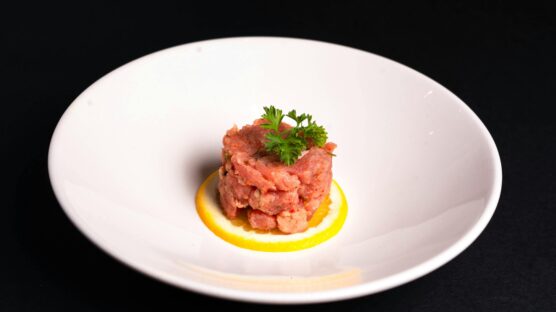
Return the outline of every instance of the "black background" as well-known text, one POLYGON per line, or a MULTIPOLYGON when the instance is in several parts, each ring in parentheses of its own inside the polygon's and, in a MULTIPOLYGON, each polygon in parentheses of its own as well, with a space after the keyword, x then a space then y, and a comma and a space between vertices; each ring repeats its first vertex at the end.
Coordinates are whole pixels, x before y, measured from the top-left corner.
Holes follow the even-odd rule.
POLYGON ((556 218, 554 173, 556 128, 550 108, 556 104, 553 94, 556 87, 556 10, 547 4, 528 2, 513 6, 503 1, 474 3, 437 1, 400 3, 354 2, 345 3, 324 1, 313 3, 260 2, 241 5, 238 1, 223 3, 195 1, 154 6, 135 3, 120 5, 109 2, 87 1, 68 5, 22 3, 17 7, 1 7, 0 31, 1 105, 3 188, 0 224, 0 311, 129 311, 146 309, 188 311, 197 303, 206 308, 239 308, 246 311, 295 309, 299 307, 263 306, 225 301, 195 294, 163 284, 135 272, 106 255, 80 234, 63 213, 51 191, 46 166, 48 145, 53 129, 64 110, 81 91, 110 70, 145 54, 178 44, 219 37, 257 35, 301 37, 343 44, 383 55, 407 65, 435 79, 459 96, 472 108, 488 127, 500 151, 504 174, 501 199, 494 217, 482 235, 462 254, 438 270, 409 284, 381 293, 348 301, 301 307, 314 311, 362 310, 393 311, 556 311, 556 218))

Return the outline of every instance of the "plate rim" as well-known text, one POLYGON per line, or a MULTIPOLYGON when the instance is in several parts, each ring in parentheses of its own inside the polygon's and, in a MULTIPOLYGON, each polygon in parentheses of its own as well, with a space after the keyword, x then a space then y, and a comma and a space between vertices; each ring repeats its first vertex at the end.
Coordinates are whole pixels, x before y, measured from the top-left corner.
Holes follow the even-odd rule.
POLYGON ((452 260, 472 244, 484 230, 491 219, 499 202, 502 186, 502 168, 500 156, 496 145, 490 133, 484 124, 468 105, 448 89, 431 78, 418 71, 391 59, 363 50, 339 44, 310 39, 274 36, 239 36, 210 39, 177 45, 144 55, 120 66, 104 75, 89 86, 76 97, 66 109, 60 118, 52 134, 48 152, 48 173, 52 189, 59 204, 66 215, 77 229, 94 245, 119 262, 157 280, 191 291, 220 298, 246 302, 280 304, 300 304, 319 303, 349 299, 381 292, 415 280, 437 269, 452 260), (493 190, 488 199, 482 214, 475 223, 461 238, 444 250, 431 258, 403 271, 375 280, 366 283, 327 290, 295 293, 279 292, 261 292, 235 289, 226 287, 211 285, 175 276, 140 263, 104 246, 101 240, 97 238, 92 230, 88 229, 72 211, 69 203, 65 203, 60 195, 62 192, 53 169, 52 158, 61 126, 71 113, 73 105, 86 93, 97 86, 109 77, 128 67, 148 60, 160 54, 187 46, 201 45, 209 42, 238 41, 242 40, 262 41, 273 40, 300 41, 313 44, 338 47, 372 55, 412 73, 446 91, 448 96, 461 107, 479 129, 481 134, 486 140, 490 156, 494 164, 493 190))

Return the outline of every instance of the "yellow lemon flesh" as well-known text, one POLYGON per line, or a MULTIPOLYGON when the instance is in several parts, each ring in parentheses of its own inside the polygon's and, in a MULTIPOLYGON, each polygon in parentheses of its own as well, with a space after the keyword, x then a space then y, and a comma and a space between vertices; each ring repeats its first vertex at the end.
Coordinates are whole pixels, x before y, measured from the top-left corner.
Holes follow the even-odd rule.
POLYGON ((342 227, 346 218, 348 208, 345 196, 336 181, 332 182, 330 193, 313 215, 305 232, 292 234, 285 234, 278 231, 262 231, 251 228, 244 213, 233 220, 227 218, 220 207, 217 193, 218 177, 218 172, 214 172, 200 186, 196 196, 197 211, 204 224, 217 236, 230 243, 243 248, 260 251, 273 252, 281 252, 301 250, 315 246, 329 239, 338 233, 342 227))

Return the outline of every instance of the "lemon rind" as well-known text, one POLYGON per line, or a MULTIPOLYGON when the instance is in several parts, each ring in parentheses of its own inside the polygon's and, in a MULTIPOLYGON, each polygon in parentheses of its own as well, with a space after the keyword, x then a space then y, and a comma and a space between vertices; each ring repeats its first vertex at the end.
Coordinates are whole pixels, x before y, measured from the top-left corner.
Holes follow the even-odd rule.
POLYGON ((253 231, 246 231, 242 227, 235 225, 225 216, 220 207, 216 193, 218 181, 218 172, 214 172, 200 186, 196 196, 196 201, 197 211, 202 221, 215 235, 232 244, 243 248, 260 251, 273 252, 282 252, 295 251, 309 248, 319 244, 329 239, 334 236, 339 232, 343 225, 347 216, 347 202, 344 194, 336 181, 332 182, 330 193, 329 195, 330 199, 329 211, 325 218, 317 226, 312 227, 301 233, 276 235, 271 233, 261 233, 253 231))

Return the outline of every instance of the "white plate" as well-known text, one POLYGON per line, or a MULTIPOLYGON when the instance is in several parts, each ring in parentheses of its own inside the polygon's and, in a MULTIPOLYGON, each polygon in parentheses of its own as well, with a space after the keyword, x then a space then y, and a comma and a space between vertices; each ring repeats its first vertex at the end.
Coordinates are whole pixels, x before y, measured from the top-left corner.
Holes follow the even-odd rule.
POLYGON ((338 45, 299 39, 253 37, 212 40, 178 46, 146 56, 121 67, 94 83, 73 102, 61 119, 52 138, 49 154, 49 172, 54 191, 65 212, 80 230, 107 253, 136 269, 158 279, 183 288, 224 298, 266 303, 302 303, 332 301, 374 293, 411 281, 445 264, 472 243, 486 226, 495 209, 501 189, 501 165, 495 145, 487 130, 474 113, 458 98, 442 86, 416 71, 392 61, 366 52, 338 45), (267 253, 241 249, 223 241, 206 228, 195 211, 194 195, 201 181, 218 166, 222 135, 235 123, 242 125, 257 118, 266 104, 310 113, 328 129, 331 141, 338 143, 333 172, 346 194, 350 208, 344 227, 336 237, 314 248, 290 253, 267 253))

